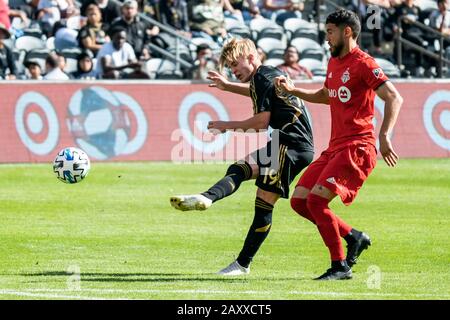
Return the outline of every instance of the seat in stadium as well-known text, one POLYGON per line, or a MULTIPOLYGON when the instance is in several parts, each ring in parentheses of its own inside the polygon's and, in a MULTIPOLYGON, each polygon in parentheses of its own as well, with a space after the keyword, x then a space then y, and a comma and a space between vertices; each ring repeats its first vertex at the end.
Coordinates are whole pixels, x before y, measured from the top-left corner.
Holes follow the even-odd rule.
POLYGON ((55 50, 55 37, 51 36, 53 37, 49 37, 46 41, 46 48, 50 50, 55 50))
POLYGON ((277 39, 271 38, 263 38, 257 41, 257 47, 260 47, 264 52, 268 53, 272 51, 273 50, 281 50, 285 51, 286 45, 283 41, 277 39))
POLYGON ((156 74, 163 60, 160 58, 151 58, 146 62, 145 67, 146 71, 149 75, 151 79, 155 79, 156 78, 156 74))
POLYGON ((281 41, 286 45, 287 43, 287 37, 283 29, 279 28, 269 28, 262 30, 258 35, 256 39, 258 39, 255 41, 259 41, 261 39, 268 38, 272 38, 277 39, 281 41))
POLYGON ((309 34, 309 35, 313 34, 317 35, 317 24, 308 22, 308 21, 302 19, 296 18, 290 18, 286 20, 285 21, 283 27, 286 32, 289 39, 290 40, 296 37, 301 37, 301 33, 309 34), (293 36, 295 35, 297 31, 297 36, 293 36))
POLYGON ((274 49, 270 50, 267 54, 267 58, 270 59, 274 58, 279 59, 284 59, 284 54, 285 50, 284 48, 282 49, 274 49))
POLYGON ((176 66, 174 62, 165 59, 163 60, 162 60, 157 70, 156 71, 156 79, 183 79, 183 74, 180 70, 176 70, 176 66))
POLYGON ((266 65, 276 67, 284 63, 284 61, 283 59, 275 58, 270 58, 266 60, 265 60, 263 64, 266 65))
POLYGON ((323 51, 323 49, 318 42, 308 38, 294 38, 290 43, 290 45, 294 46, 299 51, 300 55, 306 50, 312 50, 323 51))
POLYGON ((307 58, 299 60, 299 64, 307 68, 312 72, 314 76, 325 76, 326 74, 326 68, 325 64, 321 61, 314 59, 307 58))
POLYGON ((230 29, 237 28, 247 27, 248 28, 243 22, 237 19, 229 17, 225 17, 225 29, 229 31, 230 29))
POLYGON ((246 39, 247 38, 251 39, 251 34, 250 29, 246 26, 242 27, 235 27, 228 30, 228 34, 229 34, 235 37, 238 37, 246 39))
POLYGON ((41 29, 39 28, 33 27, 35 28, 27 28, 23 29, 23 35, 25 36, 29 36, 34 37, 40 39, 41 39, 45 38, 43 33, 41 29))
POLYGON ((259 34, 264 30, 269 29, 279 30, 283 31, 282 27, 281 27, 274 21, 268 19, 262 18, 255 18, 257 19, 252 19, 250 22, 250 29, 252 34, 252 38, 254 39, 258 39, 259 38, 259 34))
POLYGON ((325 55, 323 50, 321 49, 306 49, 302 52, 301 53, 301 57, 299 58, 308 58, 315 59, 321 61, 323 61, 325 55))
MULTIPOLYGON (((193 58, 191 52, 187 46, 183 45, 179 45, 178 50, 178 54, 180 58, 188 62, 193 62, 193 58)), ((167 48, 167 51, 175 56, 176 56, 177 50, 177 48, 175 47, 171 47, 167 48)))
POLYGON ((44 49, 46 46, 44 41, 38 38, 31 36, 22 36, 15 40, 15 41, 14 45, 17 50, 22 50, 27 52, 36 49, 44 49))

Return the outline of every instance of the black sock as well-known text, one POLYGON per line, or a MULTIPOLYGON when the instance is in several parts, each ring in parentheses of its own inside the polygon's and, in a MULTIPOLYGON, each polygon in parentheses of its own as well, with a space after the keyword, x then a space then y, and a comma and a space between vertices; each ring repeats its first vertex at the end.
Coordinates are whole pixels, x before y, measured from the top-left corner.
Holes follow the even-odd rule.
POLYGON ((331 266, 334 269, 345 271, 346 271, 351 268, 347 264, 346 260, 335 260, 337 261, 332 261, 331 266))
POLYGON ((230 166, 227 171, 225 176, 214 185, 207 191, 201 194, 213 201, 214 202, 232 194, 238 189, 240 185, 243 181, 248 180, 252 177, 252 169, 250 165, 246 162, 242 164, 235 163, 230 166))
POLYGON ((344 238, 348 244, 353 244, 361 235, 363 233, 353 228, 352 229, 349 234, 344 237, 344 238))
POLYGON ((248 267, 254 256, 265 239, 270 231, 271 226, 272 222, 272 217, 273 205, 272 205, 257 197, 255 203, 255 214, 253 222, 249 230, 242 249, 237 259, 239 264, 244 267, 248 267))

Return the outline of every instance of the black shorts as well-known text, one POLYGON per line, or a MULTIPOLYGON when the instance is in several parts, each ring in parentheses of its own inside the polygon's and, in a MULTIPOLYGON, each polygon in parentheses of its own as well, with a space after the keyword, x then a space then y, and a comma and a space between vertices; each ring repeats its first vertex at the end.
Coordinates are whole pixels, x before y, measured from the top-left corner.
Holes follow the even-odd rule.
POLYGON ((259 166, 259 174, 256 180, 255 185, 266 191, 278 194, 283 198, 289 198, 289 186, 298 174, 312 162, 314 154, 314 151, 306 151, 293 149, 283 144, 279 144, 278 148, 269 141, 265 147, 255 151, 250 154, 251 159, 259 166))

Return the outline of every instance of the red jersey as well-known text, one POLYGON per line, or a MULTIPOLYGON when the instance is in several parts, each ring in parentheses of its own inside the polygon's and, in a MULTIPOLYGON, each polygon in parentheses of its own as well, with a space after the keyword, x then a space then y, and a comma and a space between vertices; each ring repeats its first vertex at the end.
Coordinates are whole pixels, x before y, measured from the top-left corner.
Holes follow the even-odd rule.
POLYGON ((329 90, 329 97, 332 123, 329 150, 336 150, 342 147, 358 141, 371 143, 375 146, 376 141, 373 123, 375 91, 380 85, 389 80, 375 61, 371 56, 364 52, 358 47, 357 47, 342 58, 336 57, 332 57, 329 61, 326 78, 324 85, 329 90))

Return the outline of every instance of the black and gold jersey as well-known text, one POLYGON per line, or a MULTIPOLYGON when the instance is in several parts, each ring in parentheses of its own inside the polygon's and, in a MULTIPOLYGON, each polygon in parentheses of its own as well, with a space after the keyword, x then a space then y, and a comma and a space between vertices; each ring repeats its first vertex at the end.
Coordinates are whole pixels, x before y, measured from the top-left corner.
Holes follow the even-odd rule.
POLYGON ((275 77, 283 75, 291 81, 286 73, 276 68, 261 65, 250 81, 250 95, 252 99, 254 114, 266 111, 271 112, 269 125, 273 129, 278 131, 280 142, 296 150, 302 150, 313 151, 313 138, 311 125, 303 101, 299 98, 276 89, 273 82, 275 77))

